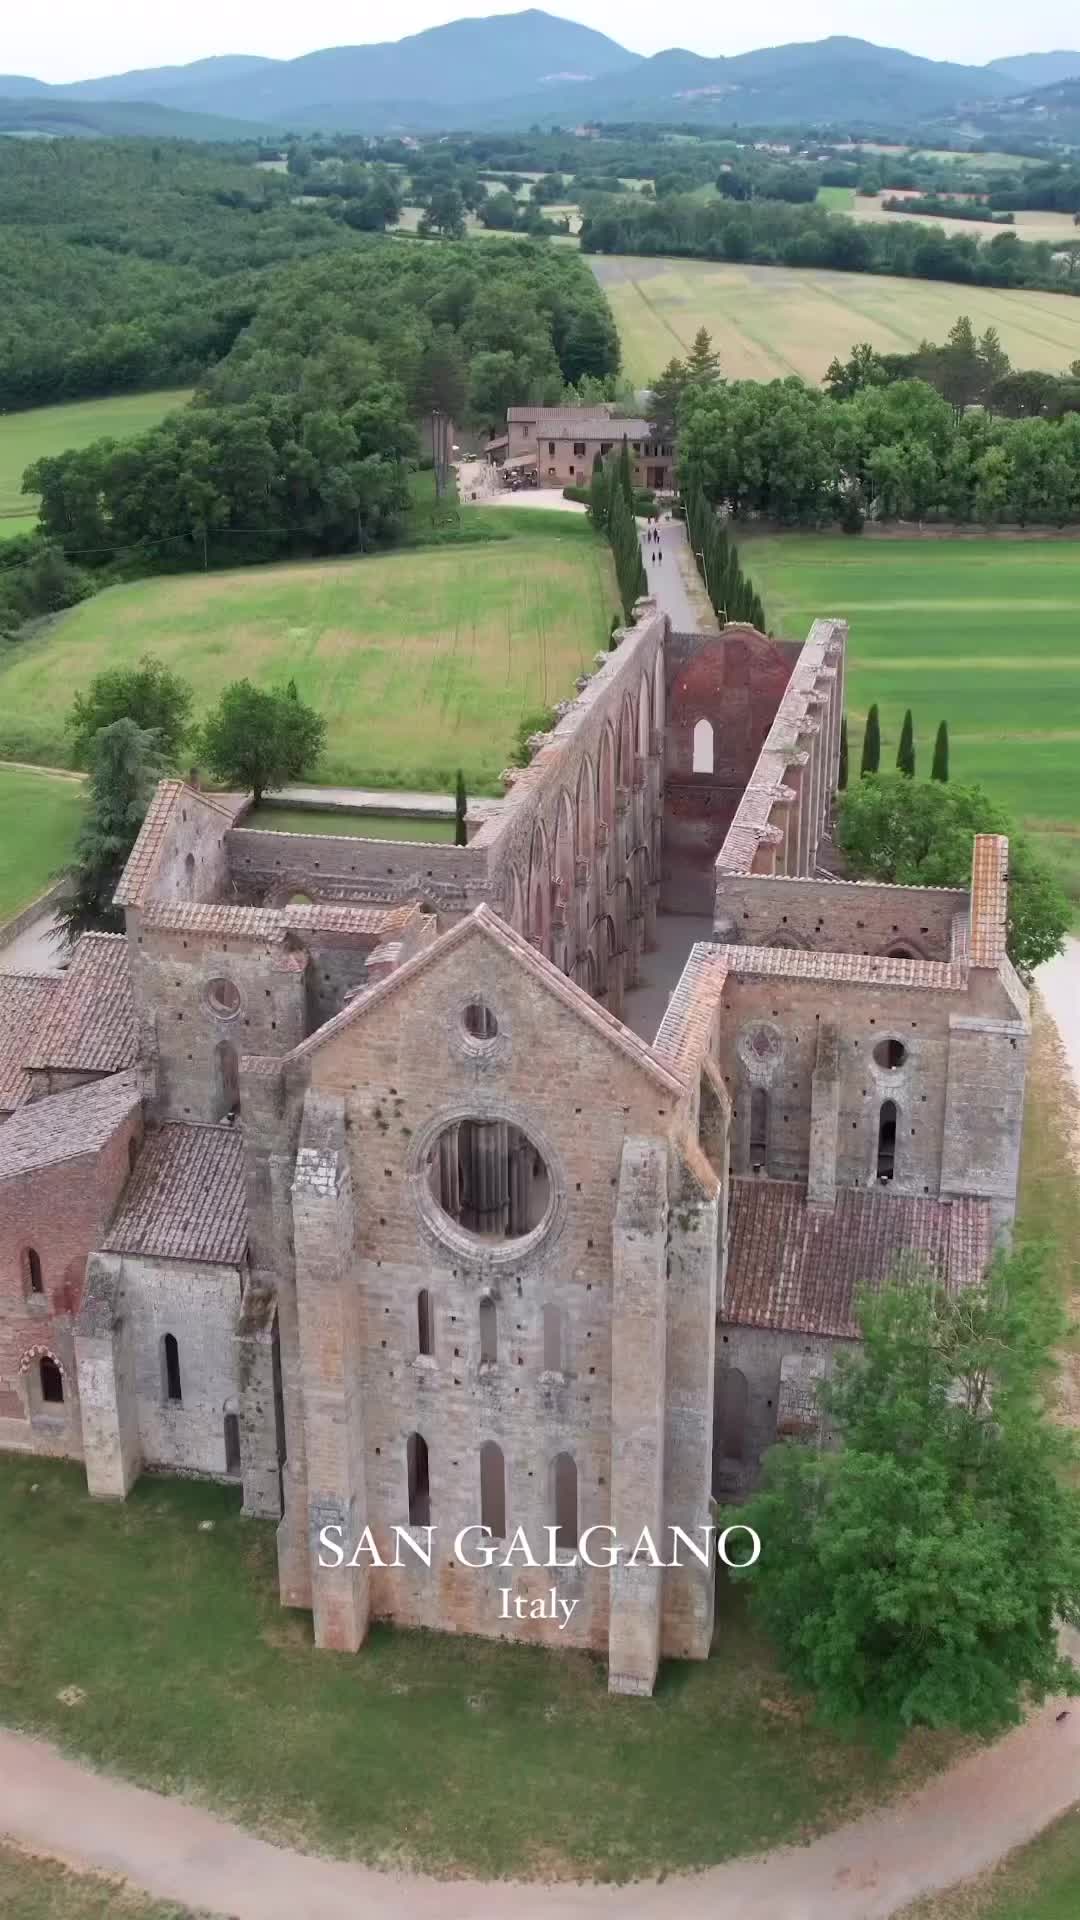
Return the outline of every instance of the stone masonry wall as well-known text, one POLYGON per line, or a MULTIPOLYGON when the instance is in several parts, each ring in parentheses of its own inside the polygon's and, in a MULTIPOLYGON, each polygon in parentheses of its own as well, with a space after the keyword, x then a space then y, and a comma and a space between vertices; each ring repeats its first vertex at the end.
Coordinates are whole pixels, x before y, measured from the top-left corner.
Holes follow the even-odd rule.
POLYGON ((874 882, 847 882, 771 876, 718 874, 716 885, 716 926, 718 939, 760 946, 790 946, 852 954, 884 954, 900 945, 927 959, 947 961, 951 958, 952 929, 956 916, 967 913, 969 894, 962 889, 896 887, 874 882))

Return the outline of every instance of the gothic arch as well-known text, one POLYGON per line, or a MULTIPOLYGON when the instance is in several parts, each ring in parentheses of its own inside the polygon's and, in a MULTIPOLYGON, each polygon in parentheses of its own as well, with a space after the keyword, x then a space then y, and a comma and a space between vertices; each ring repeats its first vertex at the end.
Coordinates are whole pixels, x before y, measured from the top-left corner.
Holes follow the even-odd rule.
POLYGON ((660 732, 664 730, 666 709, 665 702, 665 656, 663 647, 658 647, 655 658, 653 672, 653 688, 652 721, 654 729, 660 732))
POLYGON ((597 782, 597 811, 599 820, 606 824, 609 830, 613 829, 615 817, 615 752, 613 731, 609 721, 605 726, 601 741, 597 782))
POLYGON ((925 959, 929 957, 924 941, 905 935, 894 935, 880 950, 882 957, 925 959))
POLYGON ((564 788, 559 797, 557 813, 554 865, 555 880, 563 891, 565 905, 569 908, 572 901, 575 880, 576 838, 574 809, 568 792, 564 788))
POLYGON ((619 786, 628 789, 633 783, 636 728, 634 704, 630 696, 625 695, 620 713, 617 758, 617 776, 619 786))
POLYGON ((643 672, 639 689, 637 705, 637 754, 643 760, 649 755, 652 726, 650 690, 648 676, 643 672))
POLYGON ((538 822, 534 830, 531 852, 527 911, 528 917, 527 936, 546 957, 550 957, 551 939, 551 904, 552 882, 551 864, 546 833, 542 822, 538 822))
POLYGON ((509 924, 518 932, 524 933, 526 929, 526 906, 521 876, 517 866, 513 865, 510 870, 508 909, 509 924))
POLYGON ((595 847, 596 799, 594 767, 590 758, 587 754, 582 761, 577 784, 577 843, 580 856, 587 861, 592 861, 595 847))

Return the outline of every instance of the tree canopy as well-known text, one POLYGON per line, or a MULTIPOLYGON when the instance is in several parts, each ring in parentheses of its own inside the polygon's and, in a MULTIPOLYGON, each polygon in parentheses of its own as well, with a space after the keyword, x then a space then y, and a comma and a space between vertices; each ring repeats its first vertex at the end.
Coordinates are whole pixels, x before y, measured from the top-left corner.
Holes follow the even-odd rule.
POLYGON ((136 667, 107 670, 94 677, 86 694, 77 692, 67 724, 72 734, 73 759, 78 767, 91 764, 96 733, 121 719, 128 719, 153 737, 157 755, 164 764, 175 766, 191 726, 192 694, 190 686, 155 657, 144 655, 136 667))
POLYGON ((266 791, 279 788, 311 771, 321 749, 327 728, 324 718, 300 700, 293 681, 284 689, 269 691, 257 688, 246 678, 227 685, 216 708, 206 717, 201 734, 202 750, 211 773, 228 785, 250 791, 257 806, 266 791))
POLYGON ((1008 815, 982 789, 936 778, 921 781, 901 774, 868 774, 838 797, 837 843, 849 868, 857 875, 903 885, 966 888, 970 883, 973 835, 981 833, 1003 834, 1009 837, 1008 914, 1008 953, 1024 976, 1060 951, 1071 919, 1069 904, 1053 876, 1008 815))
POLYGON ((98 730, 92 737, 87 812, 78 836, 70 877, 73 893, 57 917, 66 939, 72 944, 86 931, 123 931, 123 915, 113 905, 114 891, 144 819, 160 768, 156 737, 125 716, 98 730))
POLYGON ((753 1612, 771 1636, 792 1679, 813 1691, 823 1718, 849 1724, 868 1716, 888 1736, 921 1724, 989 1735, 1020 1719, 1028 1706, 1057 1691, 1080 1692, 1080 1673, 1058 1647, 1058 1623, 1080 1624, 1080 1498, 1073 1487, 1074 1442, 1046 1413, 1045 1390, 1063 1323, 1050 1294, 1043 1252, 1029 1248, 997 1260, 983 1285, 947 1291, 933 1278, 911 1272, 858 1302, 861 1350, 838 1360, 834 1378, 820 1393, 825 1418, 841 1443, 837 1451, 784 1442, 767 1454, 762 1489, 727 1521, 752 1526, 764 1542, 761 1558, 746 1580, 753 1612))

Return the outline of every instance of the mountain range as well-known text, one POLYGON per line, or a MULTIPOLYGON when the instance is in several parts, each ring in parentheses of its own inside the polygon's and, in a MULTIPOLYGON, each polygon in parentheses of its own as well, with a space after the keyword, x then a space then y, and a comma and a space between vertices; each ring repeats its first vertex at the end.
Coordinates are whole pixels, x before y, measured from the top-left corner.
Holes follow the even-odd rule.
POLYGON ((710 125, 882 124, 915 126, 1080 76, 1080 52, 1024 54, 978 66, 939 62, 843 36, 714 59, 676 48, 646 58, 575 22, 533 9, 521 13, 457 21, 392 42, 325 49, 290 60, 235 54, 52 86, 26 76, 0 76, 0 130, 25 120, 28 130, 189 132, 195 138, 236 137, 237 131, 414 131, 586 120, 701 121, 710 125))

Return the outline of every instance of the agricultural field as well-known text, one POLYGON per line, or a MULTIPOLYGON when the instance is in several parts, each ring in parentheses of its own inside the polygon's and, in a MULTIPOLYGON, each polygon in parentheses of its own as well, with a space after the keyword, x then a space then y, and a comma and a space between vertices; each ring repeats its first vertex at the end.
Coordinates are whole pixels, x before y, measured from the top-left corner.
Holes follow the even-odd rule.
MULTIPOLYGON (((1047 240, 1064 245, 1080 241, 1080 233, 1070 213, 1030 210, 1015 212, 1012 226, 990 221, 962 219, 933 215, 910 215, 900 211, 887 209, 881 204, 887 193, 878 198, 853 194, 850 204, 841 210, 849 211, 857 221, 873 224, 883 224, 912 221, 941 228, 948 234, 962 233, 981 238, 992 238, 1003 231, 1015 233, 1021 240, 1032 242, 1047 240)), ((825 194, 837 192, 852 193, 851 189, 823 189, 819 190, 819 200, 825 194)))
POLYGON ((701 325, 711 332, 727 377, 773 379, 795 373, 811 380, 821 379, 834 355, 846 357, 854 343, 866 341, 883 352, 913 351, 925 339, 943 340, 961 312, 968 314, 978 333, 994 325, 1015 366, 1059 372, 1080 355, 1080 298, 1040 292, 963 287, 943 282, 819 270, 753 266, 658 257, 590 256, 590 264, 611 304, 619 331, 626 370, 635 382, 648 382, 674 356, 684 355, 701 325))
POLYGON ((0 655, 0 755, 63 766, 68 758, 63 724, 74 694, 103 669, 129 664, 150 651, 188 678, 203 712, 229 681, 246 675, 267 687, 295 678, 301 695, 328 717, 328 739, 318 777, 325 782, 452 792, 459 766, 471 792, 496 791, 520 722, 572 693, 575 679, 606 641, 615 598, 610 552, 575 515, 550 516, 470 508, 470 529, 491 523, 491 545, 454 541, 442 546, 370 557, 151 579, 114 587, 61 615, 49 628, 0 655))
POLYGON ((47 887, 70 860, 83 810, 83 782, 45 772, 0 765, 0 924, 11 918, 47 887))
POLYGON ((744 539, 740 556, 763 599, 772 631, 799 639, 821 613, 848 617, 851 628, 847 697, 852 754, 857 756, 866 709, 876 700, 881 712, 884 766, 895 759, 904 710, 912 707, 922 771, 927 771, 937 724, 949 722, 952 778, 981 784, 1014 812, 1051 862, 1074 903, 1080 908, 1080 636, 1075 615, 1080 593, 1080 541, 904 540, 791 535, 744 539))
POLYGON ((27 508, 35 503, 21 492, 23 473, 33 461, 91 443, 100 438, 130 439, 156 425, 166 414, 188 402, 190 390, 160 391, 84 401, 0 415, 0 538, 7 531, 29 531, 37 516, 27 517, 27 508))

